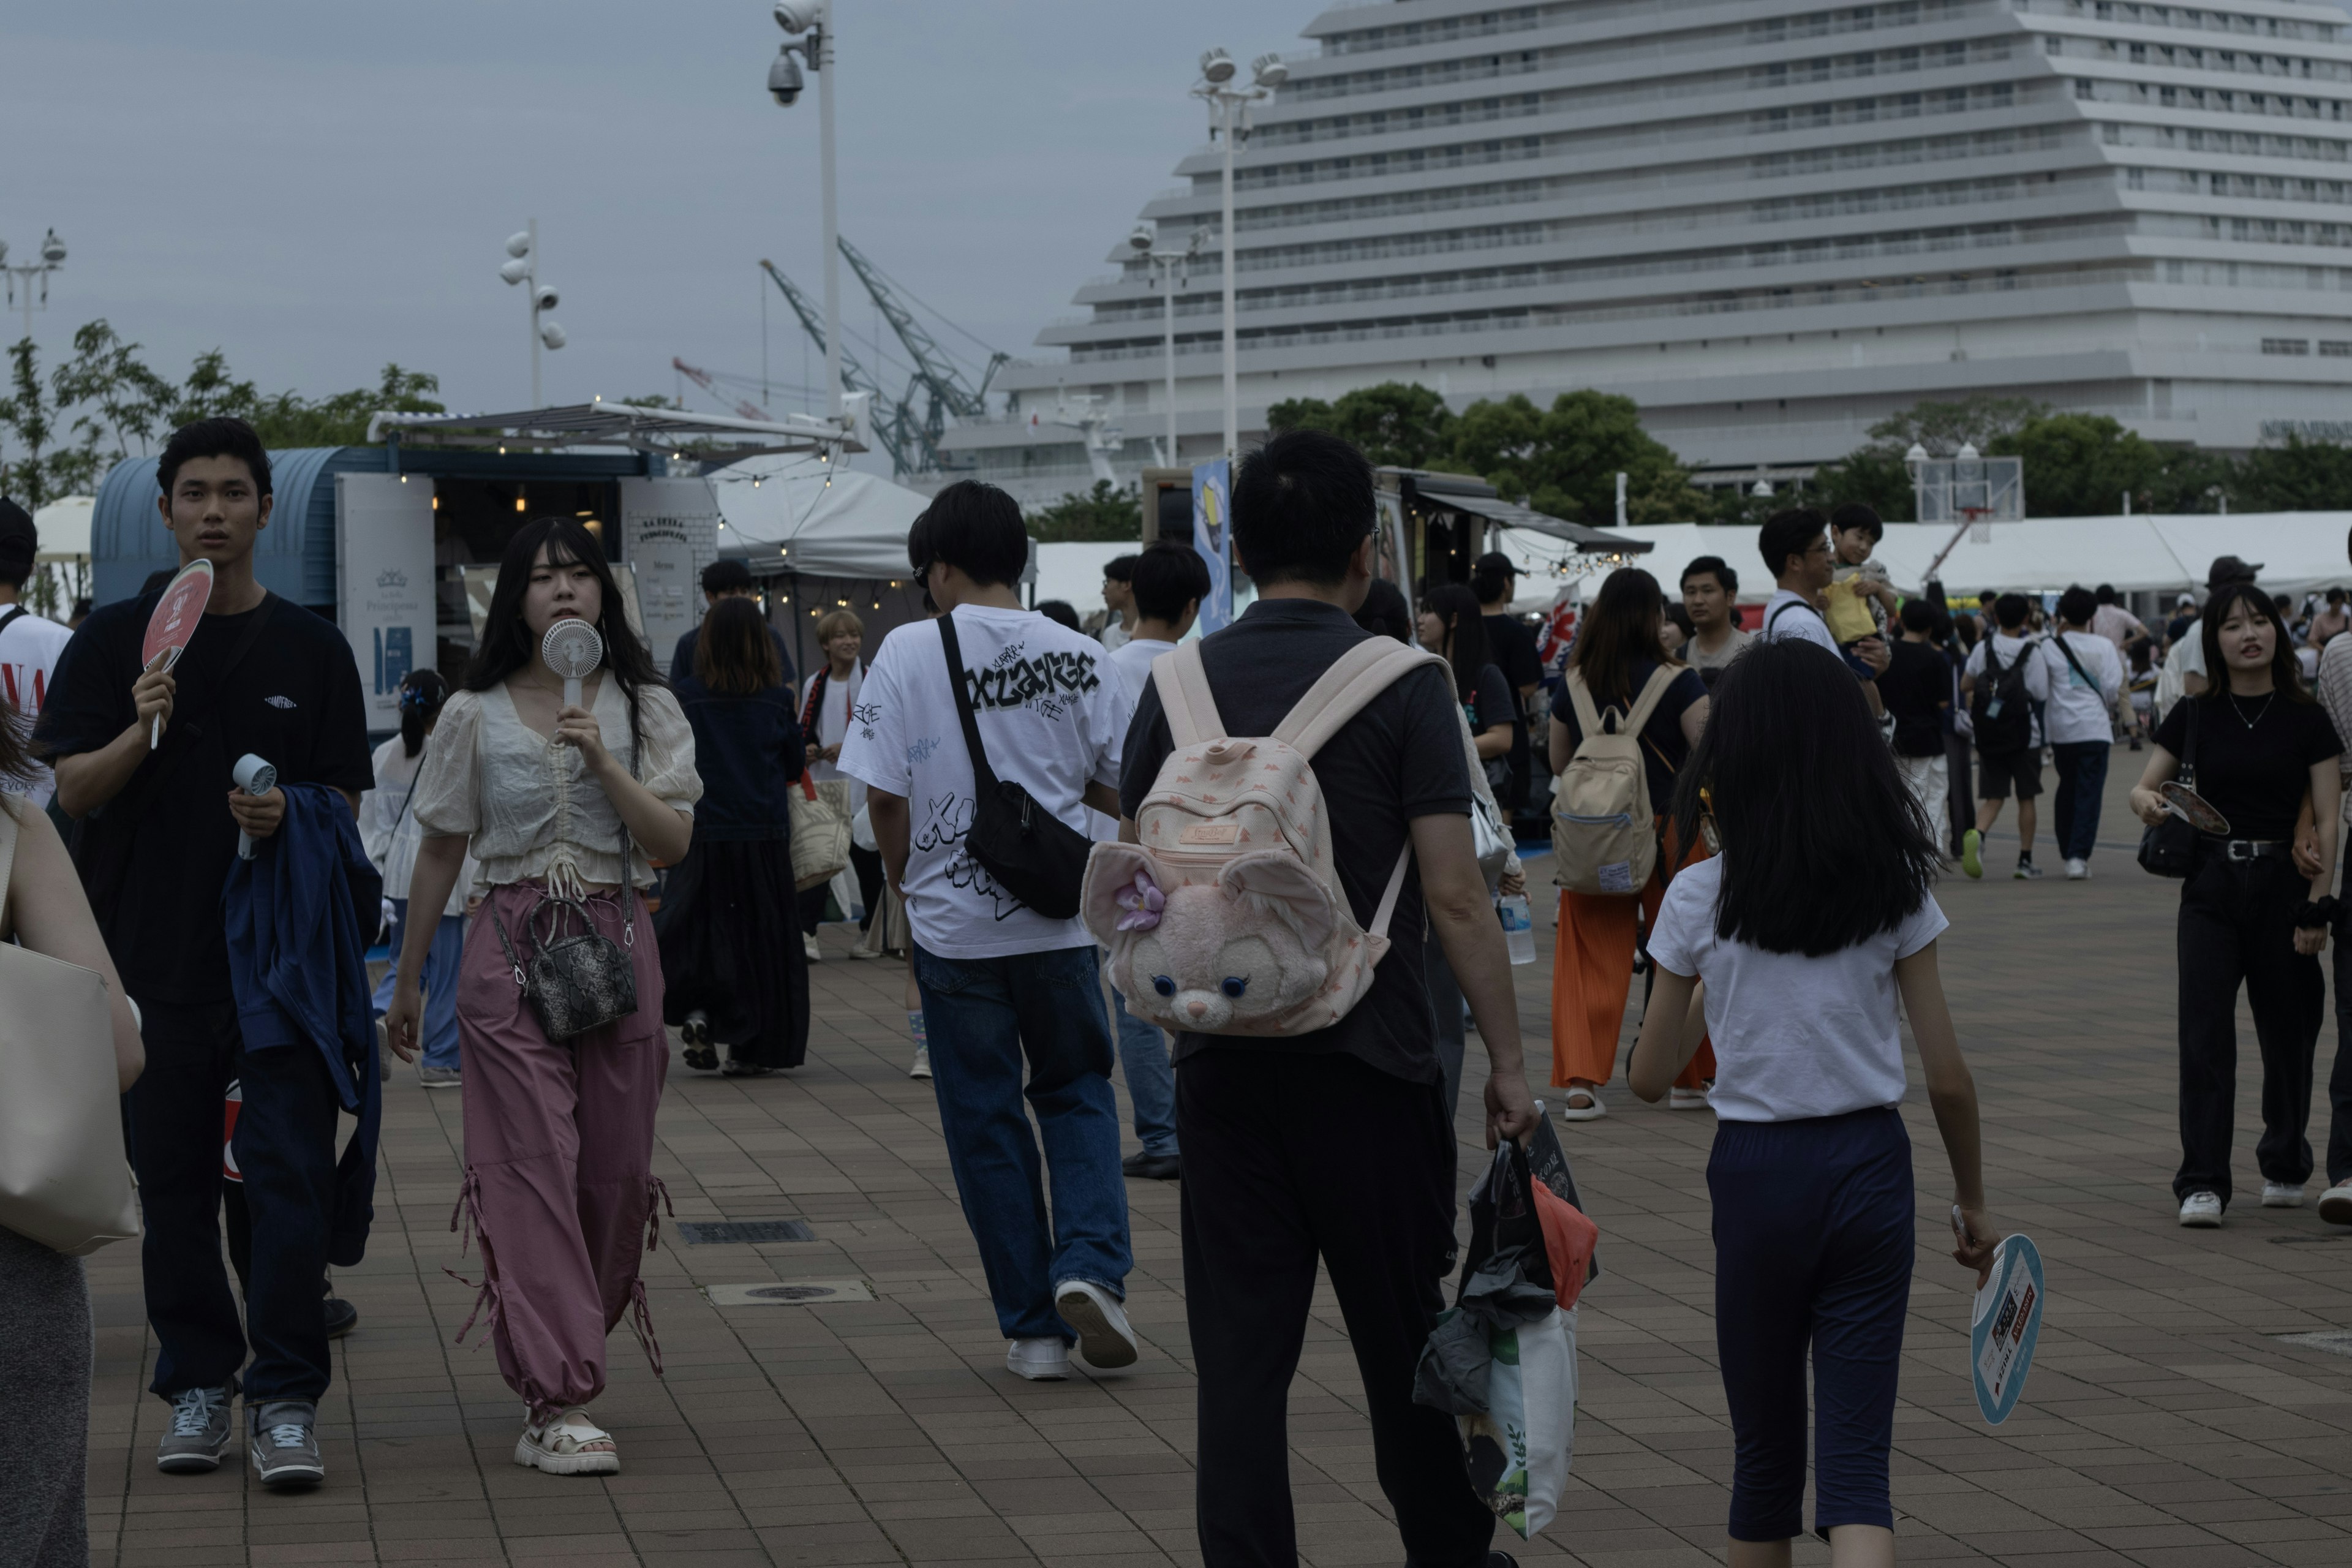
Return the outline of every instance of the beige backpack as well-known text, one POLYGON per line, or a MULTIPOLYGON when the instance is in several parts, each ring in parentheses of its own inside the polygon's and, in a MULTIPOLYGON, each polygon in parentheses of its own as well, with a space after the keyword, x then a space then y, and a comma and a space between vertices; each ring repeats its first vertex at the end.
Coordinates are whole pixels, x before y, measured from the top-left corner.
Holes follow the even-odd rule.
POLYGON ((1565 679, 1583 739, 1559 779, 1553 798, 1552 825, 1556 884, 1582 894, 1637 895, 1646 885, 1656 865, 1657 838, 1642 752, 1641 731, 1680 670, 1662 663, 1643 686, 1629 713, 1602 718, 1580 671, 1570 668, 1565 679))
POLYGON ((1299 700, 1269 737, 1234 737, 1225 732, 1193 641, 1153 660, 1152 669, 1174 746, 1135 815, 1139 843, 1097 843, 1089 852, 1080 916, 1110 955, 1109 976, 1133 1016, 1173 1031, 1285 1037, 1328 1027, 1360 1001, 1391 945, 1387 932, 1412 852, 1407 840, 1368 929, 1358 924, 1336 874, 1327 806, 1311 766, 1316 752, 1349 720, 1400 678, 1424 666, 1446 667, 1438 656, 1382 637, 1350 647, 1299 700))

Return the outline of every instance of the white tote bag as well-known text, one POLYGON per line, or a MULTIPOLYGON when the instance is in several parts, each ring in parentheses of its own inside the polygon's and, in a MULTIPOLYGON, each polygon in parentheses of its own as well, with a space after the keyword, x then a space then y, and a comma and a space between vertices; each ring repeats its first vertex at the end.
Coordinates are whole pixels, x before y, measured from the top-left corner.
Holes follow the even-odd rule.
MULTIPOLYGON (((86 1256, 110 1242, 140 1236, 140 1216, 123 1143, 108 987, 98 973, 10 944, 0 944, 0 1225, 66 1255, 86 1256)), ((0 800, 0 929, 12 929, 5 897, 19 834, 16 812, 32 809, 18 796, 0 800)))

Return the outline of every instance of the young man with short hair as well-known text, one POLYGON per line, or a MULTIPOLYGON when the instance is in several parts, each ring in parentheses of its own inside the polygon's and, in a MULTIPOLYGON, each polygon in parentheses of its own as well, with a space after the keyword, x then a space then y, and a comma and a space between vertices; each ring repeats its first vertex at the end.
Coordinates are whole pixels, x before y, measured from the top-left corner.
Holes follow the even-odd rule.
POLYGON ((291 784, 335 788, 352 810, 373 780, 359 676, 350 645, 331 623, 267 591, 254 574, 254 547, 273 506, 269 463, 256 433, 241 420, 214 417, 176 430, 157 462, 158 509, 184 566, 203 558, 215 569, 209 603, 184 653, 170 672, 142 668, 142 638, 158 597, 151 594, 100 607, 68 644, 36 735, 54 761, 59 805, 80 822, 76 860, 129 994, 142 1007, 148 1068, 128 1098, 128 1131, 147 1226, 141 1247, 147 1314, 159 1345, 151 1389, 174 1407, 157 1460, 166 1473, 202 1473, 218 1468, 241 1367, 254 1472, 269 1487, 313 1486, 323 1479, 315 1409, 331 1377, 320 1282, 328 1263, 356 1264, 359 1250, 338 1222, 336 1131, 341 1099, 325 1052, 304 1040, 248 1048, 225 932, 224 892, 241 832, 261 841, 279 833, 291 784), (223 1098, 233 1079, 243 1092, 234 1143, 251 1224, 252 1249, 242 1326, 221 1257, 223 1098), (231 766, 249 752, 277 768, 278 787, 257 797, 233 787, 231 766), (152 723, 161 719, 163 742, 151 750, 152 723))
POLYGON ((1685 567, 1680 584, 1683 606, 1695 630, 1682 655, 1684 661, 1700 673, 1703 681, 1711 690, 1725 669, 1754 638, 1733 623, 1738 580, 1736 572, 1719 556, 1707 555, 1694 559, 1685 567))
POLYGON ((979 789, 955 692, 965 692, 990 771, 1025 788, 1036 809, 1084 834, 1086 806, 1116 815, 1118 759, 1130 706, 1098 643, 1021 606, 1014 588, 1027 562, 1027 536, 1017 503, 997 488, 962 479, 941 489, 909 533, 912 574, 943 613, 892 630, 870 664, 838 766, 868 785, 867 809, 891 887, 902 896, 913 935, 909 964, 921 994, 931 1072, 952 1171, 1008 1346, 1007 1369, 1032 1381, 1066 1378, 1070 1341, 1097 1368, 1130 1365, 1138 1351, 1120 1306, 1131 1258, 1106 1015, 1100 1002, 1097 946, 1080 920, 1046 917, 999 884, 969 847, 979 789), (1050 1224, 1038 1151, 1041 1140, 1053 1197, 1050 1224))
MULTIPOLYGON (((1108 655, 1107 663, 1118 672, 1132 708, 1150 682, 1151 661, 1173 650, 1192 628, 1213 583, 1205 562, 1189 543, 1157 542, 1138 557, 1129 581, 1137 617, 1131 637, 1108 655)), ((1175 1111, 1174 1075, 1165 1038, 1157 1026, 1132 1016, 1116 988, 1111 993, 1120 1065, 1128 1082, 1139 1152, 1121 1162, 1126 1175, 1171 1181, 1181 1173, 1175 1111)))
POLYGON ((2134 638, 2149 635, 2147 626, 2122 604, 2116 590, 2110 584, 2101 584, 2094 592, 2095 608, 2088 630, 2110 641, 2120 658, 2134 638))
POLYGON ((1474 564, 1471 585, 1480 604, 1490 661, 1501 670, 1514 693, 1512 746, 1507 754, 1508 773, 1497 802, 1506 814, 1515 815, 1525 805, 1531 780, 1532 756, 1528 708, 1542 680, 1543 666, 1534 630, 1510 611, 1518 578, 1517 567, 1501 552, 1488 552, 1474 564))
MULTIPOLYGON (((730 597, 757 599, 760 590, 746 563, 738 558, 721 558, 704 567, 699 578, 706 608, 730 597)), ((674 652, 669 679, 675 683, 688 679, 693 673, 693 662, 699 627, 698 623, 679 638, 674 652)), ((782 682, 788 693, 797 692, 796 669, 782 635, 771 625, 770 634, 780 660, 782 682)))
POLYGON ((1759 638, 1795 637, 1822 647, 1855 672, 1874 715, 1883 715, 1883 704, 1872 671, 1883 675, 1891 658, 1884 639, 1874 636, 1856 640, 1849 651, 1832 634, 1817 605, 1832 583, 1835 563, 1824 515, 1811 508, 1794 508, 1773 514, 1759 530, 1759 550, 1776 580, 1776 592, 1766 606, 1759 638))
POLYGON ((1890 667, 1878 684, 1888 712, 1894 717, 1893 751, 1898 771, 1925 814, 1933 836, 1939 843, 1948 837, 1946 816, 1949 776, 1945 739, 1949 719, 1952 671, 1949 658, 1935 642, 1937 620, 1934 607, 1923 599, 1906 602, 1898 613, 1903 637, 1890 650, 1890 667))
POLYGON ((2021 849, 2013 878, 2032 880, 2043 875, 2032 859, 2037 824, 2042 725, 2035 713, 2052 694, 2048 664, 2033 655, 2041 643, 2027 633, 2030 606, 2024 596, 2012 593, 1998 595, 1992 608, 1998 629, 1971 650, 1963 672, 1962 690, 1969 697, 1979 759, 1979 804, 1976 825, 1963 838, 1962 870, 1973 879, 1982 876, 1981 839, 1997 820, 2001 805, 2013 790, 2017 797, 2021 849), (1985 703, 1973 701, 1979 684, 1990 682, 1985 703), (1990 674, 1989 657, 1997 661, 2000 674, 1990 674), (2017 680, 2008 679, 2011 670, 2019 670, 2017 680))
POLYGON ((2060 595, 2056 629, 2038 652, 2051 687, 2043 723, 2057 780, 2054 795, 2054 833, 2068 880, 2086 880, 2100 816, 2104 784, 2113 743, 2115 712, 2126 689, 2121 659, 2113 643, 2092 628, 2098 605, 2092 592, 2075 584, 2060 595))
MULTIPOLYGON (((1379 1477, 1412 1563, 1486 1564, 1496 1519, 1472 1489, 1454 1418, 1412 1400, 1415 1367, 1443 1304, 1440 1276, 1454 1238, 1455 1133, 1446 1111, 1421 953, 1425 908, 1487 1048, 1486 1139, 1520 1137, 1534 1127, 1507 956, 1469 834, 1472 784, 1453 679, 1429 666, 1391 685, 1321 746, 1311 763, 1328 810, 1334 868, 1356 920, 1369 926, 1408 845, 1412 850, 1370 991, 1330 1027, 1278 1040, 1186 1033, 1177 1036, 1177 1110, 1186 1159, 1181 1205, 1186 1311, 1197 1368, 1196 1517, 1202 1560, 1211 1568, 1292 1562, 1297 1554, 1285 1414, 1321 1259, 1337 1294, 1364 1383, 1379 1477)), ((1266 736, 1342 654, 1375 636, 1353 623, 1372 579, 1374 496, 1371 467, 1353 446, 1322 432, 1279 434, 1238 464, 1232 494, 1232 546, 1260 594, 1236 623, 1200 644, 1206 677, 1224 728, 1234 736, 1266 736)), ((1174 745, 1156 689, 1146 689, 1130 730, 1121 787, 1124 838, 1174 745)))
POLYGON ((1102 598, 1110 617, 1097 637, 1105 651, 1116 651, 1134 636, 1139 614, 1131 583, 1140 555, 1130 553, 1115 557, 1103 566, 1102 598))
MULTIPOLYGON (((47 695, 58 660, 72 634, 68 628, 35 613, 21 602, 22 588, 37 569, 38 537, 33 518, 15 501, 0 496, 0 694, 15 710, 17 725, 29 733, 47 695)), ((36 761, 29 778, 0 780, 0 790, 22 795, 37 807, 47 808, 54 792, 53 777, 47 765, 36 761)))

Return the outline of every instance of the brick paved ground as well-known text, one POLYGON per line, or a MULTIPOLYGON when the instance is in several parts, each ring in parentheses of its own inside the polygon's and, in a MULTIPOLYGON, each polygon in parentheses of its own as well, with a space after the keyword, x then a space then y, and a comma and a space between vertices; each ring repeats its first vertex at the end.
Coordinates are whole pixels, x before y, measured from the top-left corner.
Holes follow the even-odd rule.
MULTIPOLYGON (((89 1498, 97 1563, 1191 1563, 1192 1424, 1173 1185, 1130 1183, 1137 1268, 1129 1307, 1146 1352, 1130 1373, 1033 1385, 1011 1379, 953 1192, 929 1087, 905 1079, 899 965, 845 963, 837 936, 818 975, 811 1062, 790 1078, 748 1082, 676 1075, 660 1115, 656 1164, 684 1219, 805 1217, 814 1242, 662 1247, 646 1268, 668 1373, 657 1382, 625 1331, 613 1341, 614 1385, 596 1411, 621 1437, 627 1470, 613 1480, 549 1479, 509 1462, 520 1413, 485 1351, 451 1345, 472 1294, 453 1280, 459 1104, 401 1072, 390 1086, 377 1227, 369 1262, 338 1278, 362 1312, 321 1415, 331 1482, 310 1497, 268 1496, 234 1462, 210 1479, 162 1478, 151 1461, 165 1407, 140 1393, 151 1370, 132 1248, 108 1248, 91 1266, 100 1336, 89 1498), (713 1308, 702 1287, 796 1279, 866 1281, 872 1302, 713 1308)), ((2113 803, 2094 881, 1948 883, 1945 973, 1986 1104, 1990 1194, 1998 1218, 2035 1237, 2047 1261, 2052 1306, 2025 1405, 1998 1434, 1981 1426, 1965 1382, 1966 1279, 1942 1253, 1948 1178, 1919 1090, 1906 1108, 1918 1152, 1922 1238, 1896 1425, 1895 1497, 1905 1554, 2059 1567, 2352 1563, 2352 1363, 2273 1337, 2352 1324, 2352 1232, 2241 1203, 2221 1233, 2184 1233, 2173 1224, 2172 891, 2130 865, 2131 825, 2113 803)), ((1618 1089, 1609 1120, 1564 1131, 1604 1244, 1607 1276, 1586 1298, 1576 1474, 1559 1521, 1522 1558, 1653 1568, 1719 1560, 1731 1447, 1713 1351, 1704 1162, 1711 1119, 1639 1106, 1618 1089)), ((1400 1555, 1374 1482, 1353 1363, 1326 1291, 1291 1403, 1294 1473, 1306 1555, 1315 1564, 1394 1563, 1400 1555)), ((1537 1076, 1544 1075, 1549 959, 1517 973, 1537 1076)), ((2237 1175, 2252 1183, 2256 1076, 2241 1072, 2237 1175)), ((2135 760, 2119 751, 2111 803, 2135 760)))

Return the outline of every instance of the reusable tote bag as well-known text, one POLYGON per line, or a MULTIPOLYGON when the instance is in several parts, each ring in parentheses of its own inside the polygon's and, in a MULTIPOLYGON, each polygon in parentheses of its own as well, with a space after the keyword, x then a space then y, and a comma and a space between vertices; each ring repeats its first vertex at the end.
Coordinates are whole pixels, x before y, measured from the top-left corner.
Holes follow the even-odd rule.
MULTIPOLYGON (((88 1256, 108 1242, 139 1237, 141 1220, 124 1149, 107 984, 98 973, 10 944, 0 944, 0 1226, 69 1256, 88 1256)), ((5 900, 17 840, 16 811, 29 809, 20 797, 0 797, 0 929, 11 928, 5 900)))

